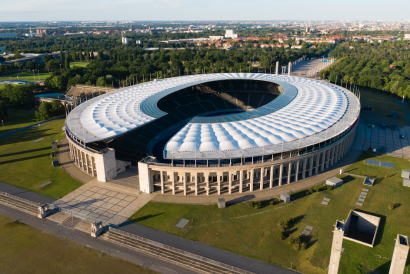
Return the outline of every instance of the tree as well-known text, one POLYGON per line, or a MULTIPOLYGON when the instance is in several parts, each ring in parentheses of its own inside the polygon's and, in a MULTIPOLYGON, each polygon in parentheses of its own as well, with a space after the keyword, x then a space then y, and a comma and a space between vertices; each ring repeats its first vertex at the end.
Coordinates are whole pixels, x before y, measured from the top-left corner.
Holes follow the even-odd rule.
POLYGON ((65 63, 65 68, 69 70, 70 68, 69 58, 67 54, 66 56, 65 63))
POLYGON ((99 86, 105 86, 106 84, 105 78, 103 77, 99 77, 97 80, 96 85, 99 86))
POLYGON ((42 102, 39 107, 37 111, 35 111, 35 116, 38 121, 41 121, 50 119, 52 115, 52 104, 48 102, 42 102))
POLYGON ((0 100, 0 120, 4 120, 7 116, 8 118, 8 110, 6 102, 4 100, 0 100))
POLYGON ((64 114, 65 110, 65 108, 63 104, 62 104, 60 100, 52 100, 51 105, 51 112, 52 116, 58 116, 64 114))

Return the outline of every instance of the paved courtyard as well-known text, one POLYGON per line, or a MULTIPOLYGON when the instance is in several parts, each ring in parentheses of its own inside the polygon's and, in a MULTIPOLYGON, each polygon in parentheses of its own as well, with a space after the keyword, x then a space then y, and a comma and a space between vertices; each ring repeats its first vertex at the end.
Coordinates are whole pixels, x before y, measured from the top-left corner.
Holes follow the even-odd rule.
POLYGON ((99 182, 95 181, 92 181, 88 183, 53 203, 54 206, 61 208, 61 211, 71 214, 82 219, 93 221, 101 221, 105 224, 110 224, 116 226, 124 222, 133 214, 154 197, 156 194, 140 194, 137 192, 130 192, 123 189, 99 182))
POLYGON ((362 150, 368 150, 370 147, 377 150, 377 152, 380 152, 380 149, 383 145, 386 154, 398 157, 406 158, 410 158, 410 146, 409 148, 410 140, 410 127, 406 126, 400 129, 395 130, 391 130, 390 128, 383 129, 378 126, 372 128, 366 127, 366 136, 364 145, 362 150), (399 132, 401 131, 405 132, 405 138, 399 138, 399 132))

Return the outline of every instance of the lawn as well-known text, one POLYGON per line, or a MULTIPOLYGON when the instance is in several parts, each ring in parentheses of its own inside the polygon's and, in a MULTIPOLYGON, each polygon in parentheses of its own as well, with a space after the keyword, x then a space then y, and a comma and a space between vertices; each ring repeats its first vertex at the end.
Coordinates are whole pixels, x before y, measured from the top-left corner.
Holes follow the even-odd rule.
POLYGON ((35 111, 34 109, 30 111, 24 110, 9 110, 8 112, 8 116, 4 121, 4 127, 1 123, 0 125, 0 134, 13 130, 27 126, 36 123, 35 115, 35 111))
POLYGON ((75 67, 73 66, 81 67, 85 67, 90 63, 86 62, 70 62, 70 67, 75 67))
POLYGON ((33 73, 21 72, 19 73, 15 73, 5 76, 0 77, 0 81, 9 80, 15 80, 34 81, 43 81, 51 75, 52 74, 47 72, 43 73, 35 73, 35 77, 34 78, 33 73), (18 75, 18 80, 17 78, 18 75))
POLYGON ((0 265, 1 273, 37 273, 41 274, 54 273, 105 273, 109 274, 114 273, 158 273, 141 266, 136 265, 121 259, 113 257, 105 253, 79 244, 66 239, 19 222, 4 216, 0 215, 0 265))
POLYGON ((183 205, 149 202, 130 218, 131 221, 223 249, 271 263, 280 266, 293 269, 305 273, 327 273, 326 267, 328 265, 335 221, 346 219, 350 210, 357 209, 382 216, 381 226, 378 233, 375 247, 371 248, 354 243, 344 242, 345 250, 342 257, 339 273, 360 273, 355 270, 362 264, 385 273, 389 266, 389 259, 379 259, 378 255, 390 259, 393 253, 395 235, 399 233, 410 234, 410 221, 408 217, 410 210, 410 189, 402 186, 400 174, 402 168, 410 169, 410 164, 408 160, 386 156, 374 157, 370 154, 364 152, 360 159, 348 169, 350 173, 365 174, 377 177, 376 184, 371 188, 363 207, 356 208, 355 204, 363 185, 363 178, 346 175, 341 175, 345 184, 338 188, 331 190, 324 190, 307 195, 305 191, 293 194, 291 204, 279 203, 275 205, 269 205, 266 201, 260 209, 251 208, 247 203, 232 205, 224 209, 218 209, 216 205, 183 205), (294 217, 296 221, 290 228, 290 237, 299 236, 307 224, 313 227, 308 248, 304 251, 296 251, 290 245, 288 239, 282 241, 279 237, 278 223, 290 217, 294 217), (383 168, 368 166, 363 163, 363 159, 371 157, 395 163, 395 169, 383 168), (176 228, 175 224, 182 218, 188 219, 190 223, 183 229, 176 228), (387 208, 389 203, 397 203, 401 205, 392 211, 387 208), (328 206, 320 205, 324 197, 331 198, 328 206))
POLYGON ((64 138, 62 128, 64 125, 64 120, 57 120, 41 126, 32 128, 28 130, 5 137, 0 139, 0 181, 52 197, 58 199, 71 192, 82 185, 82 183, 68 175, 62 167, 52 167, 51 160, 56 158, 50 158, 51 148, 51 143, 55 140, 60 140, 64 138), (51 180, 51 184, 41 188, 39 186, 51 180))
POLYGON ((406 119, 405 113, 402 104, 394 104, 393 99, 389 97, 375 92, 365 91, 361 91, 361 96, 360 100, 362 106, 371 106, 373 109, 373 111, 362 111, 361 114, 362 119, 367 123, 376 124, 374 125, 385 124, 394 124, 400 127, 409 125, 406 119), (386 117, 392 115, 392 110, 398 111, 399 119, 394 119, 391 117, 386 117))

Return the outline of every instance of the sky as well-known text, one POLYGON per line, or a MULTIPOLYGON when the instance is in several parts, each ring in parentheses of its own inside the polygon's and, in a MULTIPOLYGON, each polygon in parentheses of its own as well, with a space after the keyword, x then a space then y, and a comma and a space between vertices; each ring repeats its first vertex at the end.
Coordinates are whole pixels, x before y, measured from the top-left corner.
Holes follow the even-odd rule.
POLYGON ((321 0, 185 0, 113 0, 109 1, 103 0, 0 0, 0 22, 25 21, 108 21, 112 20, 153 21, 181 21, 214 20, 362 20, 410 20, 410 0, 341 0, 337 1, 321 0))

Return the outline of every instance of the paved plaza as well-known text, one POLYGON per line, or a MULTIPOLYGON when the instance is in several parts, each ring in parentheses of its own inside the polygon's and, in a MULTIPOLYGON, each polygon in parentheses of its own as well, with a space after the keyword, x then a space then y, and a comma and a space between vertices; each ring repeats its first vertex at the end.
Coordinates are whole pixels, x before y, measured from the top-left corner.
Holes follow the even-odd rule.
POLYGON ((410 135, 410 127, 406 126, 400 129, 393 130, 389 128, 382 129, 380 126, 375 126, 370 128, 366 126, 366 131, 365 142, 362 150, 368 150, 370 147, 377 150, 379 153, 382 146, 386 149, 385 153, 389 155, 404 158, 410 158, 410 146, 409 148, 410 141, 409 137, 410 135), (399 135, 400 131, 405 132, 405 137, 400 139, 399 135))
POLYGON ((99 182, 95 180, 88 183, 53 203, 54 207, 59 207, 62 211, 82 219, 93 221, 101 221, 105 224, 110 224, 116 226, 126 221, 127 219, 155 196, 155 194, 140 194, 137 192, 131 192, 123 189, 99 182))

